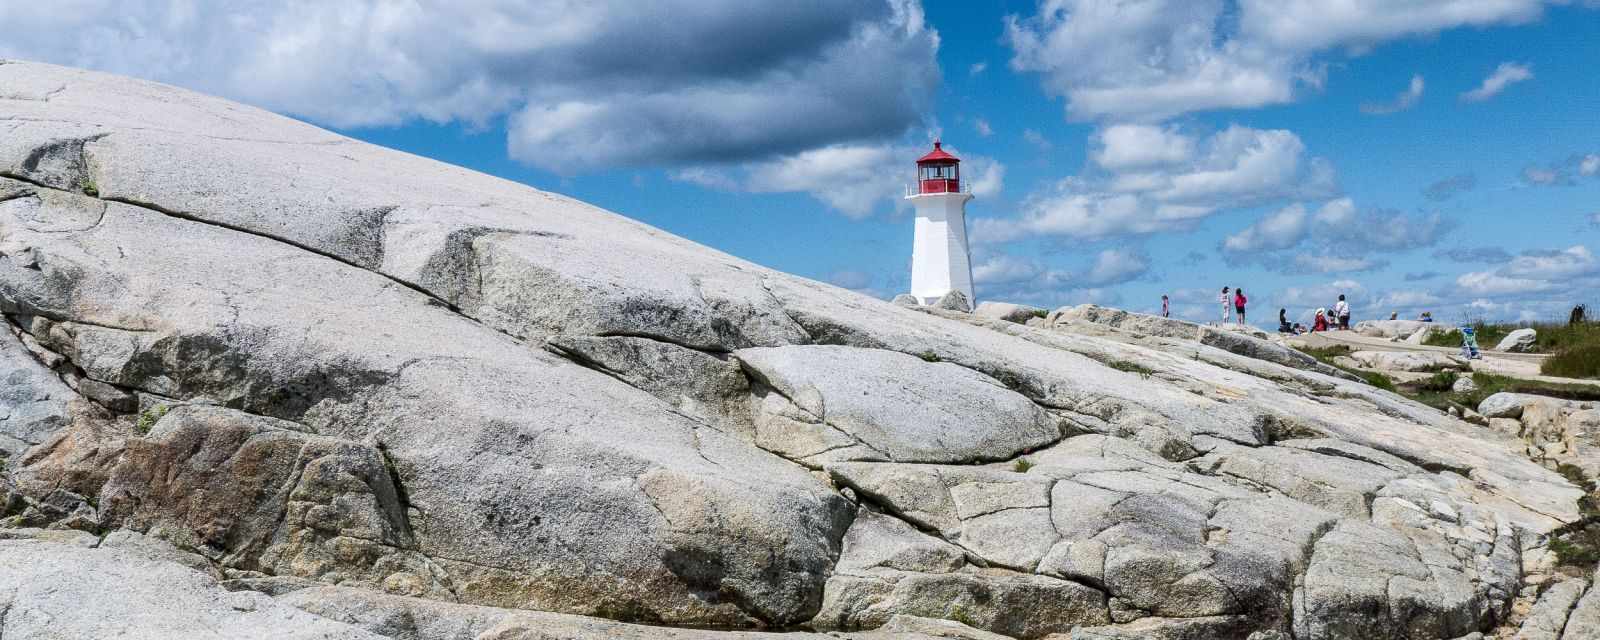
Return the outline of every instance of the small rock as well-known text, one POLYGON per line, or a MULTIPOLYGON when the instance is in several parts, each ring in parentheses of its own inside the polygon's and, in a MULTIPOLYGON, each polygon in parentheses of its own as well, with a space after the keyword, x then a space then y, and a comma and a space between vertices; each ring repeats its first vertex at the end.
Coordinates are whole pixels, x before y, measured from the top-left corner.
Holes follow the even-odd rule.
POLYGON ((932 306, 939 309, 963 312, 969 312, 973 309, 971 302, 963 292, 957 290, 953 290, 940 297, 932 306))
POLYGON ((977 305, 973 312, 976 316, 1003 320, 1018 324, 1025 324, 1035 318, 1040 318, 1044 316, 1045 310, 1032 306, 1010 303, 986 301, 977 305))
POLYGON ((914 307, 917 306, 921 306, 919 300, 915 297, 908 293, 903 293, 896 296, 892 299, 892 303, 897 305, 914 307))
POLYGON ((1452 392, 1460 394, 1465 394, 1474 392, 1478 390, 1478 385, 1469 377, 1464 376, 1458 378, 1452 386, 1452 392))

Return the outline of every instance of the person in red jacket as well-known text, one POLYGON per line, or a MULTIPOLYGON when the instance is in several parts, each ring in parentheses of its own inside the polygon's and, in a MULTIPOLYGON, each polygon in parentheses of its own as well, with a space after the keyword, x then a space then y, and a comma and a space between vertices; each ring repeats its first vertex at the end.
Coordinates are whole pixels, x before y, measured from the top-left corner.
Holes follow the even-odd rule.
POLYGON ((1242 288, 1237 288, 1235 292, 1233 303, 1237 316, 1237 324, 1242 327, 1246 324, 1246 311, 1247 299, 1243 292, 1242 288))
POLYGON ((1328 329, 1328 324, 1326 316, 1326 311, 1322 308, 1318 308, 1315 313, 1314 322, 1312 329, 1312 332, 1326 332, 1328 329))

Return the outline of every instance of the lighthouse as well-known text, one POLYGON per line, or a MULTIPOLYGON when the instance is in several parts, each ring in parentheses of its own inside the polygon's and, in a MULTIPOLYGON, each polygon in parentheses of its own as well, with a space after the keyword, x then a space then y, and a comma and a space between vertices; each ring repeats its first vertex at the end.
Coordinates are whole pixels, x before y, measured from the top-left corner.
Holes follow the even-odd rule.
POLYGON ((911 201, 916 211, 912 266, 911 295, 924 305, 931 305, 951 291, 961 291, 966 297, 967 304, 975 305, 964 211, 965 204, 974 197, 960 179, 959 159, 943 150, 940 142, 935 140, 933 150, 916 161, 917 181, 907 189, 906 199, 911 201))

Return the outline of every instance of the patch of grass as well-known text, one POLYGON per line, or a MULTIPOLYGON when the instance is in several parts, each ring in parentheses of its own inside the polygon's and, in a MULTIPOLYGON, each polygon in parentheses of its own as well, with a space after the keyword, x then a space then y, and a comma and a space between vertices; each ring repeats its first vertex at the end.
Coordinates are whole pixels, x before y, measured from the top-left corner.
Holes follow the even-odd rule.
POLYGON ((1485 398, 1498 392, 1526 393, 1579 401, 1600 401, 1600 387, 1589 385, 1545 382, 1519 379, 1506 376, 1478 372, 1473 374, 1472 380, 1479 386, 1478 390, 1465 396, 1463 399, 1475 407, 1485 398))
POLYGON ((1580 568, 1586 571, 1592 571, 1595 565, 1600 562, 1600 523, 1590 523, 1577 529, 1556 535, 1550 540, 1549 549, 1556 554, 1558 565, 1580 568))
POLYGON ((1156 372, 1135 362, 1120 360, 1116 360, 1107 364, 1112 368, 1124 372, 1135 373, 1144 378, 1148 378, 1156 372))
POLYGON ((161 404, 153 407, 141 413, 136 422, 134 428, 137 435, 142 436, 148 435, 154 424, 167 414, 170 410, 170 405, 161 404))
POLYGON ((917 356, 926 362, 935 363, 943 361, 936 353, 930 350, 922 352, 917 356))
POLYGON ((1013 471, 1019 473, 1026 473, 1035 466, 1033 463, 1025 459, 1017 459, 1013 465, 1013 471))
POLYGON ((98 187, 92 178, 85 178, 81 186, 82 193, 92 197, 98 197, 99 195, 98 187))
POLYGON ((1326 347, 1300 349, 1300 351, 1315 358, 1322 363, 1338 368, 1361 379, 1370 385, 1379 389, 1392 392, 1398 392, 1397 387, 1391 378, 1383 373, 1371 372, 1344 366, 1335 362, 1335 358, 1348 355, 1354 351, 1347 345, 1331 345, 1326 347))
POLYGON ((1541 366, 1541 373, 1545 375, 1572 378, 1600 378, 1600 342, 1561 349, 1545 360, 1541 366))
POLYGON ((1436 372, 1431 376, 1414 383, 1418 390, 1436 392, 1451 392, 1459 378, 1459 374, 1454 371, 1444 370, 1436 372))
POLYGON ((1301 352, 1311 356, 1324 363, 1332 365, 1334 357, 1347 356, 1351 354, 1353 350, 1347 345, 1338 344, 1325 347, 1315 348, 1306 348, 1300 349, 1301 352))
POLYGON ((964 606, 958 604, 952 608, 946 619, 960 623, 973 628, 980 628, 976 620, 969 614, 964 606))
POLYGON ((1045 309, 1033 309, 1030 313, 1033 317, 1040 318, 1047 318, 1050 312, 1045 309))
POLYGON ((1600 503, 1597 503, 1595 494, 1597 487, 1595 482, 1587 477, 1579 466, 1566 463, 1559 463, 1556 470, 1571 483, 1585 491, 1585 495, 1578 500, 1581 515, 1590 518, 1600 517, 1600 503))
POLYGON ((1397 392, 1397 387, 1391 378, 1384 374, 1376 372, 1365 372, 1357 370, 1345 369, 1348 371, 1362 378, 1370 385, 1383 390, 1393 392, 1397 392))
MULTIPOLYGON (((1472 323, 1481 349, 1492 349, 1508 334, 1520 328, 1532 328, 1537 332, 1532 351, 1538 353, 1556 353, 1588 347, 1600 349, 1600 323, 1590 322, 1573 325, 1562 322, 1547 322, 1520 324, 1488 323, 1480 321, 1472 323)), ((1453 327, 1442 327, 1425 339, 1424 344, 1432 346, 1459 347, 1461 343, 1460 333, 1453 327)))

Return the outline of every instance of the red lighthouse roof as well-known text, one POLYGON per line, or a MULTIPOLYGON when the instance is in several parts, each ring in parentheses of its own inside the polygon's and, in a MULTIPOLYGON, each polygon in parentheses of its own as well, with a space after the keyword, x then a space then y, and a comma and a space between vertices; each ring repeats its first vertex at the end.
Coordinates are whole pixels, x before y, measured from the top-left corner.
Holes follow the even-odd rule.
POLYGON ((959 163, 958 158, 942 150, 941 141, 935 140, 934 145, 934 150, 915 161, 919 164, 934 162, 946 162, 959 163))

